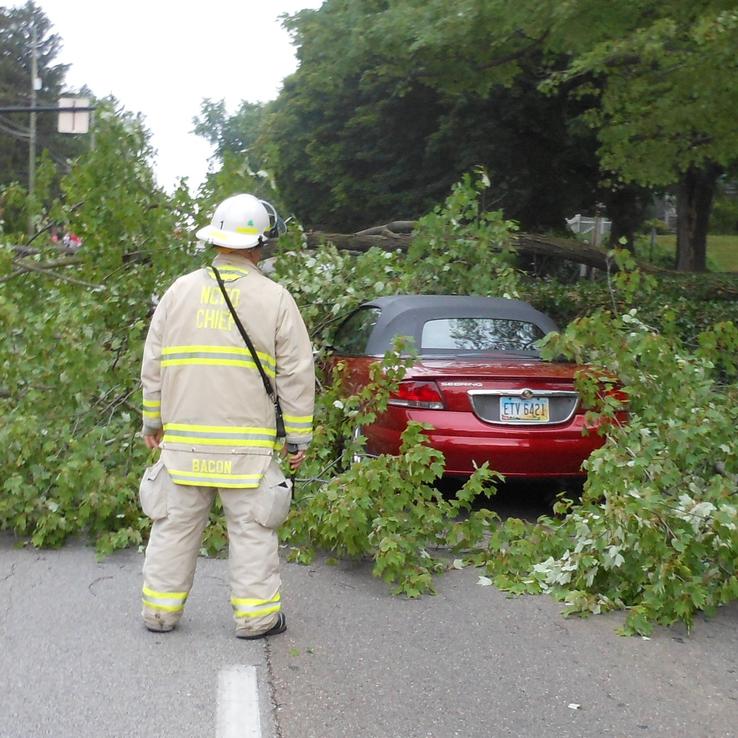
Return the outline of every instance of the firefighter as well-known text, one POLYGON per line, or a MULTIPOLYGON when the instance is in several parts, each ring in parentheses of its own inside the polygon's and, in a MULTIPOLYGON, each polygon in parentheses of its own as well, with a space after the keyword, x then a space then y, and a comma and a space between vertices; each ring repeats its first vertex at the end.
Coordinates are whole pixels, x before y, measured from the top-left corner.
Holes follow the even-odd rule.
POLYGON ((210 224, 197 232, 197 236, 218 251, 211 267, 199 269, 174 281, 155 309, 145 344, 141 376, 143 387, 143 437, 149 449, 162 449, 159 461, 145 471, 140 490, 141 506, 153 522, 143 570, 143 622, 150 631, 171 631, 180 619, 191 587, 203 533, 216 492, 222 502, 228 529, 231 600, 238 638, 252 639, 283 632, 287 623, 281 605, 277 529, 286 518, 291 500, 291 485, 274 458, 280 447, 286 443, 291 470, 299 468, 311 439, 315 383, 312 347, 297 305, 287 290, 262 274, 257 266, 266 240, 277 237, 284 225, 272 206, 246 193, 227 198, 216 209, 210 224), (285 439, 278 438, 274 395, 279 399, 283 420, 285 439), (243 339, 231 308, 251 341, 256 358, 243 339))

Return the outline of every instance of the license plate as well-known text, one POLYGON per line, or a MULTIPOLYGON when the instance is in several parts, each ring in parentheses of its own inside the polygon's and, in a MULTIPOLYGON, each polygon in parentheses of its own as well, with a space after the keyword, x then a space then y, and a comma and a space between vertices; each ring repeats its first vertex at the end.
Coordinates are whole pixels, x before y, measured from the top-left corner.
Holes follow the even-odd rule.
POLYGON ((500 421, 512 421, 536 423, 542 423, 549 422, 550 417, 549 412, 549 399, 544 397, 538 397, 527 399, 520 397, 504 396, 500 398, 500 421))

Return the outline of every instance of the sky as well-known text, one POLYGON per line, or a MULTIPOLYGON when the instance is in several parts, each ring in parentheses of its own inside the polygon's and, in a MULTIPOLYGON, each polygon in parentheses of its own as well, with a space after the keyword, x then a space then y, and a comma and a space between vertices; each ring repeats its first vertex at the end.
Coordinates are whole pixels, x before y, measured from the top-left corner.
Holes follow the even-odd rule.
POLYGON ((157 150, 155 170, 159 184, 171 190, 178 178, 187 175, 191 189, 199 184, 207 171, 211 148, 205 140, 192 134, 192 118, 199 113, 202 98, 225 99, 230 112, 234 112, 240 101, 263 102, 276 98, 283 79, 295 70, 297 65, 289 35, 282 27, 278 16, 305 8, 319 8, 323 0, 209 0, 205 3, 190 3, 185 0, 125 0, 107 3, 100 0, 36 0, 63 41, 63 50, 56 62, 71 64, 66 80, 71 89, 86 84, 100 98, 112 93, 131 112, 142 112, 153 135, 152 143, 157 150))

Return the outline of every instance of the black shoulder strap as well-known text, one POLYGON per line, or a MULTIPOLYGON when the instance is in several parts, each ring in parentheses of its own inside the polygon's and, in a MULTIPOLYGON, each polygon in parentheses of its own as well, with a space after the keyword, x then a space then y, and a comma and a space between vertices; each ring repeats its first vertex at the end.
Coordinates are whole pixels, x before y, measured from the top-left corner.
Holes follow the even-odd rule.
POLYGON ((278 397, 269 379, 266 374, 253 344, 238 316, 228 294, 219 271, 215 266, 211 266, 227 306, 243 340, 250 352, 254 362, 259 372, 266 392, 269 398, 274 404, 275 410, 277 437, 280 438, 286 435, 281 408, 278 397))

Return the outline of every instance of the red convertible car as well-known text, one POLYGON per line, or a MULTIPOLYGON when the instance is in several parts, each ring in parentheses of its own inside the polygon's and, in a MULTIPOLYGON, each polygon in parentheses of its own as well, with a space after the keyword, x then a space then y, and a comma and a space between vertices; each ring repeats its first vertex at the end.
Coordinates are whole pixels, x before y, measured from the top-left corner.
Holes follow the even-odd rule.
POLYGON ((419 355, 390 401, 388 410, 374 424, 362 428, 368 455, 398 454, 401 434, 410 420, 431 424, 428 443, 444 453, 447 476, 466 476, 484 462, 507 477, 585 477, 581 464, 604 441, 595 429, 585 430, 585 413, 573 382, 577 365, 542 361, 535 347, 537 340, 557 328, 552 320, 528 304, 517 300, 465 296, 403 295, 379 298, 363 304, 343 321, 334 333, 332 362, 344 361, 347 391, 354 391, 369 381, 369 366, 390 350, 394 336, 411 336, 419 355))

